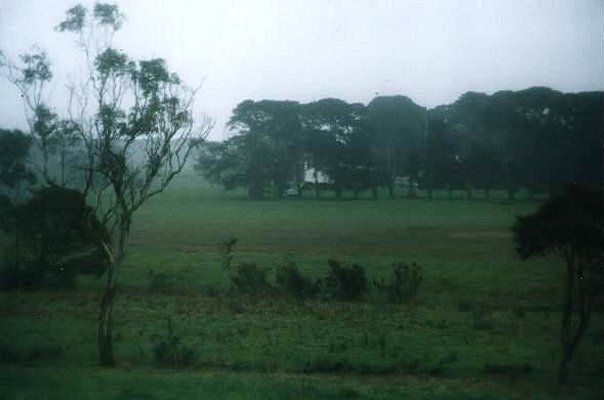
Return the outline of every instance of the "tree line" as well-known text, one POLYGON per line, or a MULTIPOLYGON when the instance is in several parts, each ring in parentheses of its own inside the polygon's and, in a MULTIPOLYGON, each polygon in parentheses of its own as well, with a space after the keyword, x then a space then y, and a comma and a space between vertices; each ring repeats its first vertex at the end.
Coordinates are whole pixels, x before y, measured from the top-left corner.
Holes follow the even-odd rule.
POLYGON ((487 199, 493 189, 506 190, 511 199, 522 188, 530 194, 551 192, 571 182, 592 184, 602 181, 602 92, 562 93, 543 86, 519 91, 500 91, 490 95, 468 91, 453 103, 428 109, 417 104, 406 96, 379 96, 366 105, 328 98, 304 104, 295 101, 247 100, 237 105, 227 125, 232 136, 223 142, 208 142, 202 147, 196 168, 212 182, 221 184, 226 190, 245 186, 251 198, 262 198, 271 189, 279 196, 283 196, 288 188, 300 189, 305 184, 314 187, 317 197, 325 187, 333 191, 338 199, 345 190, 356 194, 369 189, 377 198, 379 188, 386 188, 390 196, 394 198, 396 185, 408 185, 409 196, 415 196, 417 188, 425 189, 430 198, 434 190, 464 190, 470 198, 475 190, 483 190, 487 199))

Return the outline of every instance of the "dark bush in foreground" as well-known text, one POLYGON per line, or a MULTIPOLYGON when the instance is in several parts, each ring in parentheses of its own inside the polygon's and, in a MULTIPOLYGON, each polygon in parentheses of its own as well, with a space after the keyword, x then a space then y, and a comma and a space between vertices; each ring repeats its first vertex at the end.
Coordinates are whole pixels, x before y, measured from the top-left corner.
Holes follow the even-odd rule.
POLYGON ((408 264, 402 263, 397 263, 392 265, 393 275, 391 279, 387 282, 382 278, 380 281, 374 280, 373 283, 376 289, 380 292, 385 294, 387 299, 389 302, 399 304, 406 301, 415 296, 423 279, 420 266, 415 263, 408 264))
POLYGON ((153 270, 149 270, 148 277, 148 292, 156 294, 171 294, 176 293, 182 279, 180 275, 172 273, 162 272, 157 273, 153 270))
POLYGON ((51 288, 72 289, 76 287, 76 281, 77 273, 73 270, 59 265, 43 264, 36 262, 29 261, 23 262, 18 266, 11 263, 6 263, 0 270, 0 290, 12 290, 16 289, 33 290, 43 287, 51 288))
POLYGON ((24 363, 28 365, 62 359, 64 354, 62 347, 56 345, 46 344, 37 344, 30 348, 25 350, 17 350, 10 346, 2 344, 4 345, 0 345, 0 364, 11 364, 24 363))
POLYGON ((324 281, 324 293, 327 298, 346 301, 353 301, 360 300, 363 296, 367 289, 367 281, 364 269, 360 266, 356 264, 349 266, 343 264, 336 260, 331 259, 327 261, 330 269, 327 276, 324 281))
POLYGON ((157 366, 173 368, 184 368, 191 367, 195 364, 197 357, 194 350, 182 344, 180 337, 174 334, 173 324, 171 320, 168 320, 166 335, 162 338, 158 338, 153 345, 154 360, 157 366))
POLYGON ((504 376, 512 378, 521 377, 519 376, 530 374, 534 368, 529 364, 500 364, 486 363, 484 366, 484 371, 486 374, 504 376))
POLYGON ((277 290, 282 294, 291 296, 298 299, 312 298, 318 293, 318 286, 309 278, 303 275, 292 260, 278 266, 276 272, 276 280, 277 290))
POLYGON ((243 263, 238 265, 230 275, 231 285, 231 290, 235 293, 253 296, 267 294, 271 292, 272 288, 267 279, 266 275, 267 271, 258 267, 255 263, 243 263))

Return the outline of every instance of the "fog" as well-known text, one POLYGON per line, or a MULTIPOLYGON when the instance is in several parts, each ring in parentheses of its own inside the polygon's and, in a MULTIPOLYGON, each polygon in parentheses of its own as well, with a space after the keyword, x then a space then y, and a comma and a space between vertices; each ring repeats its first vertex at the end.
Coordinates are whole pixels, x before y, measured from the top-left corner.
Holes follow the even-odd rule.
MULTIPOLYGON (((601 0, 511 1, 282 1, 258 1, 119 1, 118 5, 127 16, 127 21, 116 37, 116 45, 135 58, 162 57, 189 85, 203 84, 196 106, 196 112, 210 115, 217 123, 209 138, 221 140, 226 136, 224 125, 235 105, 246 99, 296 100, 306 102, 328 97, 366 103, 377 95, 403 94, 426 107, 452 102, 466 91, 493 92, 503 89, 517 90, 533 86, 547 86, 565 92, 603 90, 603 29, 602 4, 601 0)), ((53 30, 74 1, 11 0, 0 3, 0 48, 13 59, 34 44, 48 51, 55 75, 49 96, 49 102, 59 109, 65 104, 64 79, 76 77, 80 56, 71 37, 53 30)), ((0 126, 26 128, 23 108, 16 90, 7 81, 0 81, 0 126)))

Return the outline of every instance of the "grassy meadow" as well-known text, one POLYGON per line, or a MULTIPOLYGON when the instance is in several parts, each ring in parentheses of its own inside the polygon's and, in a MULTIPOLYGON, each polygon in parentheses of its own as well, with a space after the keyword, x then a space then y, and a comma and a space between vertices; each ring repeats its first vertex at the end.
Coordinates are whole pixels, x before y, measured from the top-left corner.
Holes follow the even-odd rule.
POLYGON ((125 267, 120 272, 120 285, 115 312, 115 351, 119 366, 114 369, 98 369, 96 345, 97 311, 103 280, 82 275, 75 290, 48 290, 0 293, 0 339, 2 363, 0 367, 0 398, 7 399, 323 399, 355 398, 362 399, 598 399, 603 394, 604 318, 597 312, 572 364, 570 386, 560 390, 556 385, 556 370, 560 356, 559 327, 564 272, 562 260, 552 257, 523 261, 515 257, 510 229, 515 216, 532 212, 537 205, 531 202, 456 198, 450 201, 443 195, 434 199, 351 199, 315 198, 311 191, 302 199, 249 201, 243 193, 225 193, 191 174, 181 176, 167 192, 151 200, 136 214, 125 267), (274 279, 274 267, 285 259, 294 260, 304 273, 316 279, 325 275, 329 257, 363 266, 370 280, 389 276, 392 262, 415 262, 422 267, 423 281, 416 296, 405 304, 388 304, 371 288, 360 303, 317 300, 295 301, 276 296, 252 299, 230 293, 228 273, 223 269, 217 245, 236 236, 233 264, 251 261, 268 270, 269 279, 274 279), (153 343, 166 336, 169 319, 181 344, 195 351, 195 365, 182 369, 159 368, 154 365, 153 343))

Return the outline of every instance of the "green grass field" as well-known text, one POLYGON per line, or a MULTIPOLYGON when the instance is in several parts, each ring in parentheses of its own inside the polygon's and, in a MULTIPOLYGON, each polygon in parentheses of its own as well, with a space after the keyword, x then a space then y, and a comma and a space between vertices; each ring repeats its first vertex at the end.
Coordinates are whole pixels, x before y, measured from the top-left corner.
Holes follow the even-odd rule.
POLYGON ((120 273, 121 284, 115 311, 115 350, 119 365, 112 371, 96 367, 96 319, 102 280, 80 276, 77 290, 1 293, 1 332, 0 399, 181 399, 185 398, 286 399, 356 398, 363 399, 498 399, 601 398, 603 392, 604 318, 597 313, 574 359, 570 386, 560 390, 554 382, 559 355, 559 323, 564 272, 561 260, 551 257, 523 262, 515 257, 510 229, 516 216, 534 211, 535 203, 416 199, 342 200, 313 198, 251 201, 239 193, 224 193, 203 183, 197 175, 182 176, 167 192, 148 203, 135 217, 127 263, 120 273), (326 273, 328 257, 363 265, 370 279, 388 276, 392 262, 416 262, 422 266, 424 279, 416 298, 404 305, 385 304, 373 290, 357 303, 314 300, 296 302, 277 297, 253 300, 228 294, 228 273, 222 269, 217 245, 232 237, 238 237, 233 263, 254 262, 271 271, 284 258, 293 259, 308 276, 319 277, 326 273), (182 342, 198 355, 194 366, 185 370, 154 367, 153 341, 164 336, 169 318, 182 342), (150 290, 151 275, 167 272, 170 278, 162 290, 150 290))

